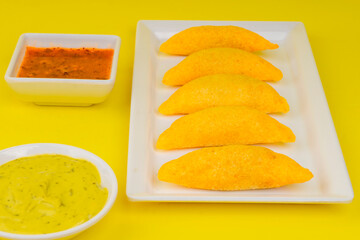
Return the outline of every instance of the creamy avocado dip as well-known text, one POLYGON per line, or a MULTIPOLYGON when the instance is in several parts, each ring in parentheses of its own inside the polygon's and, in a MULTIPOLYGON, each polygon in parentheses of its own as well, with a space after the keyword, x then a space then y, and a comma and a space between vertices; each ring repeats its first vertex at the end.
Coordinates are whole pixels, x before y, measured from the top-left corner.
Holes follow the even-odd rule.
POLYGON ((107 189, 101 187, 101 181, 99 173, 95 166, 90 162, 61 155, 38 155, 34 156, 16 159, 0 166, 0 231, 22 234, 42 234, 56 232, 68 229, 84 222, 96 215, 103 207, 107 199, 108 193, 107 189))

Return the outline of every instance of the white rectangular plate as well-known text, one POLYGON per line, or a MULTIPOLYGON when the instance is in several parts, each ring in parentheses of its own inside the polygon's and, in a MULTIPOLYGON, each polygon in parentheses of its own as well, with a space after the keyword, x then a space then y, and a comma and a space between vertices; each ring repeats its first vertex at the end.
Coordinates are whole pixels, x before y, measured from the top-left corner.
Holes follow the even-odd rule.
POLYGON ((132 93, 127 179, 127 196, 134 201, 169 201, 230 202, 265 202, 288 203, 331 203, 350 202, 353 197, 353 191, 336 133, 304 26, 301 22, 277 22, 203 21, 139 21, 137 28, 135 56, 132 93), (315 177, 308 182, 301 184, 296 184, 274 189, 243 191, 212 191, 191 189, 159 181, 157 177, 157 173, 162 164, 194 150, 158 151, 154 147, 159 134, 170 126, 179 116, 162 116, 157 111, 158 106, 169 97, 177 88, 167 87, 161 83, 162 77, 166 71, 181 61, 184 57, 164 55, 158 51, 160 44, 176 33, 187 28, 202 25, 231 25, 243 27, 253 31, 263 36, 272 42, 279 44, 279 49, 257 53, 280 69, 284 76, 280 82, 271 84, 280 94, 287 99, 290 106, 290 113, 272 116, 292 129, 297 138, 295 143, 280 145, 265 145, 273 150, 287 155, 295 160, 302 166, 311 170, 315 177))

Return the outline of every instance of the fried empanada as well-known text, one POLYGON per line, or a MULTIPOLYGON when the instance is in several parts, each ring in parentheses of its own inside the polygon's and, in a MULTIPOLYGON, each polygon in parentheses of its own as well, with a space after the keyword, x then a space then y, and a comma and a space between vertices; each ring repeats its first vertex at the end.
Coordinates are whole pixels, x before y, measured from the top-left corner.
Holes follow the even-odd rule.
POLYGON ((158 173, 158 179, 165 182, 173 183, 192 188, 212 190, 238 190, 261 189, 274 188, 296 183, 302 183, 310 180, 314 176, 308 169, 304 168, 292 159, 282 154, 276 153, 264 147, 254 146, 233 145, 231 146, 205 148, 191 152, 177 159, 168 162, 162 165, 158 173))
POLYGON ((252 53, 240 49, 230 48, 212 48, 199 51, 192 54, 187 57, 177 65, 166 72, 162 81, 164 85, 176 86, 183 85, 190 81, 203 76, 217 74, 241 74, 265 81, 278 81, 282 79, 282 73, 280 70, 264 59, 252 53))
POLYGON ((277 143, 295 142, 295 136, 290 129, 265 113, 258 110, 242 106, 222 106, 218 107, 208 108, 182 117, 173 122, 173 124, 159 136, 156 147, 164 150, 211 146, 242 144, 277 143))
POLYGON ((226 47, 233 48, 237 48, 251 52, 278 48, 278 45, 270 42, 258 34, 244 28, 235 26, 200 26, 196 27, 192 27, 175 34, 160 46, 160 51, 168 54, 181 55, 188 55, 197 51, 210 48, 226 47))
POLYGON ((165 115, 186 114, 195 112, 207 108, 217 106, 246 106, 254 108, 267 113, 284 113, 289 111, 289 106, 285 98, 281 97, 270 85, 264 82, 244 75, 232 74, 220 74, 201 77, 185 84, 166 100, 159 108, 159 112, 165 115))

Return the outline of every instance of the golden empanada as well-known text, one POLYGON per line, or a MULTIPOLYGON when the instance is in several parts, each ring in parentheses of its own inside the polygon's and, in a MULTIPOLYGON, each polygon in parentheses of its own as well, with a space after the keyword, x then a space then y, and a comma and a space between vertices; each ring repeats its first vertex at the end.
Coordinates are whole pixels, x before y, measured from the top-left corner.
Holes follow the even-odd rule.
POLYGON ((181 55, 187 55, 203 49, 223 47, 238 48, 243 50, 252 52, 255 51, 259 51, 269 49, 274 49, 278 48, 278 45, 272 43, 256 33, 241 27, 233 26, 199 26, 197 27, 192 27, 175 34, 160 46, 160 51, 168 54, 181 55))
POLYGON ((270 85, 264 82, 244 75, 232 74, 220 74, 201 77, 185 84, 166 100, 159 108, 159 112, 165 115, 186 114, 195 112, 207 108, 217 106, 246 106, 254 108, 267 113, 284 113, 289 111, 289 106, 285 98, 281 97, 270 85))
POLYGON ((302 183, 310 180, 314 176, 308 169, 304 168, 292 159, 282 154, 276 153, 264 147, 254 146, 233 145, 231 146, 205 148, 191 152, 179 158, 166 163, 162 166, 158 172, 158 179, 166 182, 178 184, 187 187, 192 188, 214 190, 237 190, 260 189, 273 188, 296 183, 302 183))
POLYGON ((282 73, 280 70, 264 59, 252 53, 240 49, 230 48, 212 48, 199 51, 192 54, 187 57, 177 65, 166 72, 162 81, 166 85, 176 86, 183 85, 190 81, 203 76, 217 74, 241 74, 265 81, 278 81, 282 79, 282 73))
POLYGON ((223 106, 217 107, 209 108, 184 116, 174 121, 172 125, 159 136, 156 146, 157 148, 166 150, 198 147, 240 144, 280 143, 295 142, 295 136, 290 129, 265 113, 258 110, 242 106, 223 106))

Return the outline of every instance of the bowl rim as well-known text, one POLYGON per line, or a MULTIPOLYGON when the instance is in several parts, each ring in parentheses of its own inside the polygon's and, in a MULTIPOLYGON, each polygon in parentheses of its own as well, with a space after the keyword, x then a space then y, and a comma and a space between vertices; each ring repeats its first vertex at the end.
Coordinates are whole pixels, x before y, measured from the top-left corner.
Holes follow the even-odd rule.
MULTIPOLYGON (((114 84, 116 77, 120 47, 121 45, 121 38, 116 35, 88 34, 73 34, 51 33, 22 33, 19 38, 4 76, 7 83, 16 82, 34 82, 69 83, 79 83, 86 84, 103 85, 114 84), (24 42, 26 37, 31 37, 33 36, 45 36, 50 38, 53 37, 62 36, 68 38, 75 37, 92 38, 99 37, 108 38, 112 38, 115 40, 114 53, 112 61, 111 73, 109 79, 100 79, 102 80, 94 79, 83 79, 61 78, 34 78, 14 77, 10 75, 16 65, 17 61, 21 61, 24 59, 18 59, 21 50, 25 42, 24 42)), ((101 41, 100 39, 97 41, 101 41)))
MULTIPOLYGON (((96 155, 84 149, 69 145, 64 144, 52 143, 32 143, 28 144, 20 145, 0 150, 1 153, 32 147, 39 147, 37 146, 45 147, 49 146, 61 149, 75 150, 76 151, 85 153, 96 159, 104 168, 108 171, 111 184, 111 194, 109 194, 108 198, 103 207, 97 214, 87 221, 81 224, 68 229, 57 232, 42 234, 19 234, 0 231, 0 238, 15 239, 40 240, 51 239, 55 239, 62 238, 74 235, 83 231, 92 226, 103 218, 108 212, 112 207, 116 199, 118 190, 118 185, 116 176, 114 172, 110 166, 102 159, 96 155)), ((86 158, 82 158, 92 163, 94 162, 86 158)), ((97 169, 100 174, 100 171, 96 165, 94 164, 97 169)), ((53 154, 50 151, 49 154, 53 154)), ((30 156, 35 156, 33 155, 27 155, 30 156)), ((0 167, 2 164, 0 162, 0 167)), ((14 159, 9 161, 16 160, 14 159)))

